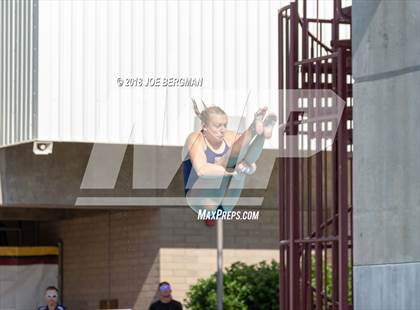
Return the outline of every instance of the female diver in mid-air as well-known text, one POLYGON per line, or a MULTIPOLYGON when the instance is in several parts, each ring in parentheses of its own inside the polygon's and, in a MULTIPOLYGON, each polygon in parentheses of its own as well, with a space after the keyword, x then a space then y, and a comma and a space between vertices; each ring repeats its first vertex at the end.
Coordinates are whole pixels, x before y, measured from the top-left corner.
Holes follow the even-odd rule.
POLYGON ((202 208, 212 212, 218 209, 227 210, 232 210, 239 198, 246 176, 254 173, 256 169, 256 161, 261 154, 265 140, 271 138, 273 128, 277 120, 275 113, 270 113, 264 118, 267 111, 267 107, 260 108, 255 114, 253 123, 241 134, 227 129, 228 116, 220 107, 214 106, 207 107, 202 101, 204 109, 200 112, 196 103, 193 99, 194 111, 201 121, 202 129, 189 135, 183 148, 183 165, 184 185, 187 202, 196 213, 202 208))

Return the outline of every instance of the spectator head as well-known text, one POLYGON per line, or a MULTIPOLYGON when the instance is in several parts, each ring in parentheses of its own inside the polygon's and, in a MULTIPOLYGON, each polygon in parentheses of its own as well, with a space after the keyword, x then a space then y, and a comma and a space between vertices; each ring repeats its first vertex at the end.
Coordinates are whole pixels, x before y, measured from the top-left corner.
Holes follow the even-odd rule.
POLYGON ((165 281, 160 283, 159 284, 158 288, 159 292, 160 300, 162 303, 168 303, 172 300, 172 296, 171 295, 172 289, 169 283, 165 281))
POLYGON ((58 290, 57 288, 53 286, 49 286, 48 288, 47 286, 45 293, 45 297, 47 304, 50 308, 54 308, 57 306, 58 300, 58 290))

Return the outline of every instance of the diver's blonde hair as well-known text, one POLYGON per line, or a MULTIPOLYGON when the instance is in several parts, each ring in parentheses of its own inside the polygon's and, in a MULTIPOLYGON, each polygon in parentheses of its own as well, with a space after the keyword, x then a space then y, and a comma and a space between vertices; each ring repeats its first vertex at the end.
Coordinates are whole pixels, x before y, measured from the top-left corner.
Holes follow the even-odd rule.
POLYGON ((201 102, 204 108, 201 112, 199 111, 198 106, 195 100, 193 98, 192 100, 193 104, 193 108, 196 115, 201 121, 203 125, 207 125, 210 117, 210 114, 214 113, 215 114, 224 115, 228 116, 227 115, 224 111, 224 110, 217 106, 213 106, 207 107, 203 101, 202 99, 201 102))

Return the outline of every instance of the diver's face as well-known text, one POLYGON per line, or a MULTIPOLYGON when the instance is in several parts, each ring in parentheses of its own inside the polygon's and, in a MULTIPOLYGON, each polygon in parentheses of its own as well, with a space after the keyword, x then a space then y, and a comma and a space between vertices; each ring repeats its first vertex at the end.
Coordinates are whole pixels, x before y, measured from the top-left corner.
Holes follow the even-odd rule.
POLYGON ((209 117, 208 123, 205 126, 206 129, 209 135, 213 138, 218 141, 222 141, 227 130, 228 118, 226 115, 222 114, 211 113, 209 117))
POLYGON ((57 291, 53 290, 47 290, 45 295, 46 301, 49 307, 55 307, 57 305, 58 295, 57 291))

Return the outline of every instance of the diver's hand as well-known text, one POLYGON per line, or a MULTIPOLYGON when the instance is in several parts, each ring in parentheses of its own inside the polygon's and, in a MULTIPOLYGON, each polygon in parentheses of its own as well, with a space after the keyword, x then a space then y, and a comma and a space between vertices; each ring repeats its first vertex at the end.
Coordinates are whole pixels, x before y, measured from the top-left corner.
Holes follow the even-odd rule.
POLYGON ((251 175, 255 173, 256 169, 256 165, 255 163, 249 164, 245 161, 243 161, 238 164, 237 165, 235 170, 242 174, 251 175))
POLYGON ((238 175, 238 172, 235 170, 226 170, 224 176, 234 176, 234 177, 238 175))

